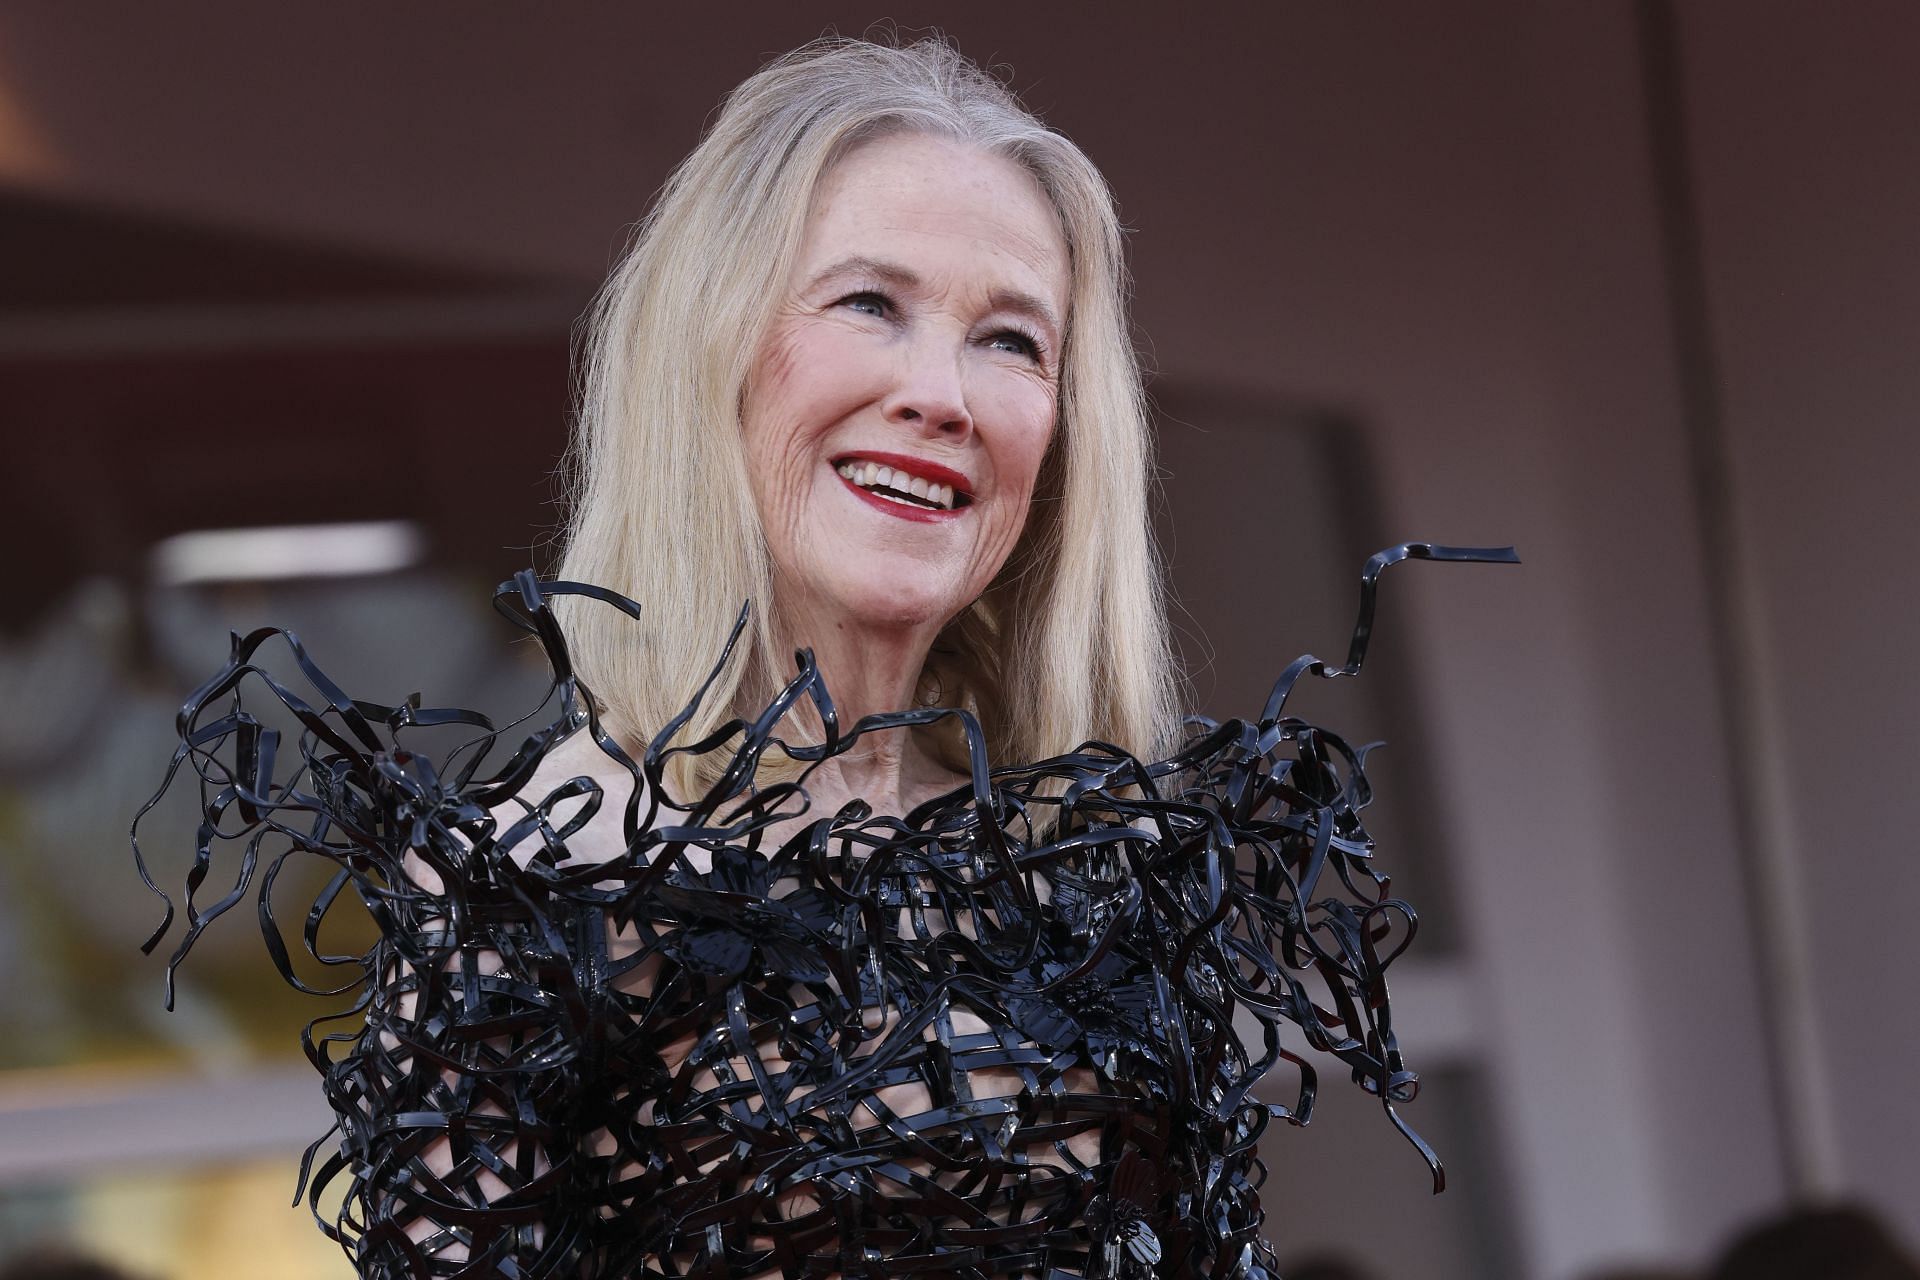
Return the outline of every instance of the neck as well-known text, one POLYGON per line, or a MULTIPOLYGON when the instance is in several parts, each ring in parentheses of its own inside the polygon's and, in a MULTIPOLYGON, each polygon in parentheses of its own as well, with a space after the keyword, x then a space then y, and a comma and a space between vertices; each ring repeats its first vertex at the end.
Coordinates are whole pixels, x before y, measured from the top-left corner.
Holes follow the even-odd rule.
MULTIPOLYGON (((833 703, 843 732, 868 715, 914 708, 924 664, 940 624, 930 623, 885 627, 860 624, 822 610, 804 608, 777 617, 776 633, 783 653, 810 647, 833 703)), ((953 774, 928 754, 910 730, 892 730, 865 735, 849 750, 822 764, 807 784, 817 803, 861 797, 883 812, 903 812, 931 794, 953 784, 953 774)), ((809 703, 795 710, 800 723, 816 742, 823 730, 809 703)))

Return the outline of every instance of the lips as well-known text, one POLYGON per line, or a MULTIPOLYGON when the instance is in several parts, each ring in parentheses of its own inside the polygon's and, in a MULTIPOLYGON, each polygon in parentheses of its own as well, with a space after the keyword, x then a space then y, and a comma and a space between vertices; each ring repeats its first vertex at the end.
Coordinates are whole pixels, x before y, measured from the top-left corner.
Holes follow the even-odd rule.
POLYGON ((960 508, 969 504, 973 497, 972 483, 964 473, 929 460, 896 453, 871 451, 856 451, 837 456, 832 461, 836 469, 844 463, 859 461, 876 463, 934 483, 943 484, 951 488, 955 495, 955 507, 960 508))
POLYGON ((934 524, 961 518, 972 503, 972 485, 963 472, 909 454, 864 452, 842 454, 833 461, 834 474, 854 495, 876 511, 918 524, 934 524))

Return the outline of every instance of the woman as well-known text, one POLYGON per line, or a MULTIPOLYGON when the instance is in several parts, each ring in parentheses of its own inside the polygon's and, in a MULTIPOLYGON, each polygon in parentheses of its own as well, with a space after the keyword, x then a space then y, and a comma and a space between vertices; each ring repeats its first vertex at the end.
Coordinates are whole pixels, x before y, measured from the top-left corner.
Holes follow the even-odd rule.
POLYGON ((559 581, 502 589, 554 663, 561 710, 489 776, 479 764, 494 731, 471 714, 352 702, 308 668, 321 697, 273 689, 308 725, 301 772, 279 785, 272 740, 239 711, 210 723, 201 714, 254 673, 255 633, 183 712, 182 761, 219 783, 208 831, 256 842, 268 830, 342 867, 315 919, 351 884, 380 925, 383 940, 359 967, 366 1029, 317 1060, 340 1121, 341 1149, 316 1171, 312 1196, 339 1173, 352 1180, 337 1229, 365 1276, 1262 1276, 1256 1142, 1269 1116, 1305 1121, 1312 1070, 1278 1038, 1284 1019, 1386 1101, 1412 1096, 1386 1018, 1382 974, 1411 917, 1368 868, 1358 764, 1339 740, 1280 714, 1292 668, 1258 722, 1200 727, 1173 756, 1168 641, 1146 518, 1148 429, 1128 340, 1118 230, 1106 187, 1085 156, 940 42, 906 48, 827 40, 774 62, 734 91, 711 131, 671 180, 603 295, 588 350, 577 451, 578 482, 559 581), (416 724, 476 723, 482 748, 428 761, 403 736, 416 724), (1292 1110, 1253 1102, 1248 1090, 1283 1058, 1300 1068, 1292 1110), (1266 1028, 1249 1044, 1232 1029, 1237 1006, 1266 1028))
MULTIPOLYGON (((852 41, 814 44, 774 63, 735 90, 705 139, 671 179, 604 293, 591 327, 578 446, 578 489, 561 577, 612 586, 647 606, 639 627, 592 604, 561 602, 572 652, 622 724, 663 725, 703 677, 741 601, 774 602, 751 617, 751 655, 724 674, 688 732, 708 731, 741 706, 760 706, 783 678, 796 643, 814 646, 837 697, 866 712, 937 702, 981 708, 997 759, 1036 759, 1095 736, 1146 752, 1164 745, 1173 727, 1169 646, 1147 522, 1148 430, 1127 325, 1119 228, 1104 180, 1076 147, 1022 111, 1005 89, 938 42, 899 49, 852 41), (871 523, 831 514, 841 487, 821 457, 781 458, 785 447, 893 452, 1008 471, 994 492, 958 493, 956 516, 871 523), (864 292, 873 299, 859 326, 892 335, 879 355, 818 333, 802 320, 864 292), (965 286, 981 296, 903 297, 900 277, 853 269, 928 254, 921 290, 965 286), (861 203, 883 191, 911 222, 903 234, 861 203), (842 621, 870 613, 853 658, 836 653, 842 621), (1001 286, 1026 305, 975 315, 1001 286), (938 239, 966 239, 976 228, 992 241, 958 255, 938 239), (857 693, 853 686, 885 652, 886 678, 857 693), (855 420, 824 446, 815 436, 836 416, 855 420), (805 614, 827 608, 830 626, 805 614)), ((914 781, 963 761, 922 741, 910 744, 914 781)))

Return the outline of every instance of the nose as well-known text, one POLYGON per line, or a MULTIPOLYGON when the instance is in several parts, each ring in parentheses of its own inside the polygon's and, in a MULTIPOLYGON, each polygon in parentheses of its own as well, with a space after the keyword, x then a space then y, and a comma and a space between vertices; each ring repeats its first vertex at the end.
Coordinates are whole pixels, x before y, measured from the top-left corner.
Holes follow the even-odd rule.
POLYGON ((883 416, 889 422, 921 433, 953 439, 964 439, 974 427, 968 408, 961 352, 931 333, 923 333, 904 347, 894 383, 883 402, 883 416))

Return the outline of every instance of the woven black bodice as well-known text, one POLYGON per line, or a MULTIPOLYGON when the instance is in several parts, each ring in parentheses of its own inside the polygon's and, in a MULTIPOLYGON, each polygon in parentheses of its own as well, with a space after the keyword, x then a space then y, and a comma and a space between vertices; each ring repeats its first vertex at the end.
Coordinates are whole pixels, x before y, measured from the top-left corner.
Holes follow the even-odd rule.
POLYGON ((321 1220, 368 1277, 1260 1277, 1268 1274, 1255 1146, 1272 1119, 1305 1122, 1316 1090, 1312 1059, 1334 1059, 1388 1111, 1415 1092, 1393 1036, 1384 974, 1415 926, 1375 866, 1360 814, 1369 799, 1361 752, 1283 711, 1296 679, 1359 670, 1379 571, 1399 558, 1503 559, 1511 554, 1407 544, 1369 562, 1352 652, 1339 669, 1303 657, 1286 670, 1257 718, 1193 723, 1179 751, 1150 764, 1100 742, 1034 765, 992 767, 966 712, 906 711, 842 728, 809 658, 766 712, 699 743, 673 745, 675 722, 634 759, 602 729, 548 603, 576 592, 633 613, 635 604, 596 587, 519 577, 500 588, 500 611, 541 640, 554 671, 553 691, 518 743, 471 711, 359 702, 334 686, 286 631, 235 636, 229 663, 185 705, 167 788, 186 766, 200 780, 205 821, 188 884, 188 928, 168 975, 209 921, 259 884, 261 923, 284 976, 299 985, 267 896, 286 858, 317 855, 338 869, 308 916, 306 951, 350 973, 351 1010, 318 1020, 304 1037, 338 1119, 338 1146, 317 1141, 303 1172, 315 1209, 344 1188, 344 1207, 321 1220), (817 763, 869 733, 896 732, 958 716, 972 747, 971 784, 896 819, 854 804, 796 826, 806 782, 754 785, 766 751, 817 763), (725 775, 694 804, 666 807, 665 764, 680 751, 723 753, 725 775), (380 935, 367 955, 321 955, 318 922, 340 901, 359 901, 380 935), (802 698, 828 728, 825 746, 788 746, 777 729, 802 698), (263 691, 301 721, 293 751, 241 703, 263 691), (193 899, 223 846, 238 850, 237 882, 210 908, 193 899), (409 735, 471 725, 473 741, 434 760, 408 749, 409 735), (297 691, 255 661, 276 640, 290 651, 306 685, 297 691), (593 746, 594 771, 554 767, 561 744, 593 746), (589 830, 613 856, 579 856, 589 830))

